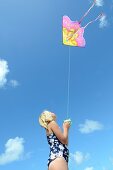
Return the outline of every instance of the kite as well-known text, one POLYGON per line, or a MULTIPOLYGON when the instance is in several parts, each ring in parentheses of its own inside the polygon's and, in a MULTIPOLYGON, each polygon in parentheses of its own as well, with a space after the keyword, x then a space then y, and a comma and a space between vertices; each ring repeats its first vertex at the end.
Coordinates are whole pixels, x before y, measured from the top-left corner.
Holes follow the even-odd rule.
POLYGON ((94 6, 96 4, 96 0, 94 0, 93 4, 91 6, 88 10, 83 16, 80 20, 81 21, 71 21, 71 19, 67 16, 63 16, 63 26, 62 30, 63 36, 63 44, 66 45, 72 46, 85 47, 86 43, 84 37, 84 31, 87 26, 92 23, 96 21, 102 17, 103 15, 103 13, 102 13, 98 16, 97 17, 97 18, 93 20, 88 23, 83 27, 81 27, 81 23, 85 16, 87 16, 87 15, 94 6))

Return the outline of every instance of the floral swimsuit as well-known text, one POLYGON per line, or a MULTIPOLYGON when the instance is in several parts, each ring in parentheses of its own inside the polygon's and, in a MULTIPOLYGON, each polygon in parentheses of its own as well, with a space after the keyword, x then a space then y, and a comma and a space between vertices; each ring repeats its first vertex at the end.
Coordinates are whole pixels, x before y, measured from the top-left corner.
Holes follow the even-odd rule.
POLYGON ((47 135, 48 144, 50 145, 50 152, 48 162, 48 166, 49 168, 49 164, 54 160, 59 157, 63 157, 66 161, 68 164, 69 151, 67 147, 67 145, 61 143, 54 133, 53 133, 49 135, 47 135))

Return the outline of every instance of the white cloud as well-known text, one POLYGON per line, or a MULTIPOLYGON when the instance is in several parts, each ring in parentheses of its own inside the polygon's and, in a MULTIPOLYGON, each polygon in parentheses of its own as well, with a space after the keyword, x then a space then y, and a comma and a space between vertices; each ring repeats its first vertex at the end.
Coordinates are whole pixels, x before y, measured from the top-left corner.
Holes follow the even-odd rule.
POLYGON ((113 166, 113 157, 110 157, 109 159, 113 166))
POLYGON ((0 154, 0 165, 4 165, 11 162, 18 160, 20 160, 22 157, 24 153, 24 139, 22 138, 17 137, 13 139, 9 139, 5 145, 5 149, 4 153, 0 154))
POLYGON ((19 82, 16 80, 10 80, 10 84, 12 87, 16 87, 19 86, 19 82))
POLYGON ((112 11, 113 7, 113 0, 112 0, 110 8, 112 11))
POLYGON ((6 86, 7 85, 9 85, 13 87, 17 87, 19 84, 17 80, 12 80, 8 81, 7 76, 10 71, 8 66, 8 62, 6 60, 2 59, 0 59, 0 88, 2 88, 6 86))
POLYGON ((78 151, 76 151, 75 154, 70 153, 71 158, 75 160, 73 161, 77 162, 75 163, 79 165, 83 163, 84 161, 88 159, 90 155, 88 154, 90 153, 84 154, 82 152, 78 151))
POLYGON ((103 166, 102 170, 108 170, 108 168, 104 167, 103 166))
POLYGON ((102 28, 108 26, 108 22, 106 16, 107 15, 104 15, 99 19, 100 21, 99 27, 102 28))
POLYGON ((6 77, 9 72, 8 64, 7 61, 0 59, 0 88, 4 87, 7 82, 7 78, 6 77))
POLYGON ((90 166, 92 167, 88 167, 83 170, 94 170, 94 167, 90 166))
POLYGON ((85 123, 84 124, 80 124, 79 127, 79 131, 82 133, 86 134, 91 133, 98 130, 102 130, 103 129, 103 125, 97 121, 89 120, 85 120, 85 123))
POLYGON ((102 0, 96 0, 96 6, 99 6, 97 7, 102 6, 104 5, 104 1, 102 0))

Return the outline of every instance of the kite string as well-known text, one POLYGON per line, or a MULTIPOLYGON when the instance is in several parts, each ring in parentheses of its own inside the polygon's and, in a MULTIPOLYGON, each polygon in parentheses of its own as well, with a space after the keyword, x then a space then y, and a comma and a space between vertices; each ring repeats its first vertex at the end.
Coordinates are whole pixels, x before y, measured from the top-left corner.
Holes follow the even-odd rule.
POLYGON ((70 99, 70 69, 71 65, 70 58, 71 60, 70 47, 69 45, 68 54, 68 80, 67 84, 68 82, 67 86, 68 84, 67 89, 67 119, 69 115, 69 111, 70 99))

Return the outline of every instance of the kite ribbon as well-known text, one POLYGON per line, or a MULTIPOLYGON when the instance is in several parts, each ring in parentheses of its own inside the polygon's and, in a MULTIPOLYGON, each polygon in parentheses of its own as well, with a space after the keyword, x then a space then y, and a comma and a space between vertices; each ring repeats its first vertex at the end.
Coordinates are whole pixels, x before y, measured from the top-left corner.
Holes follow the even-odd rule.
POLYGON ((87 23, 84 27, 84 29, 90 24, 96 21, 101 18, 104 14, 102 13, 99 15, 93 20, 87 23))
POLYGON ((83 16, 80 20, 79 23, 80 25, 82 21, 86 16, 87 16, 90 11, 94 6, 96 2, 96 0, 94 0, 93 4, 91 6, 83 16))

